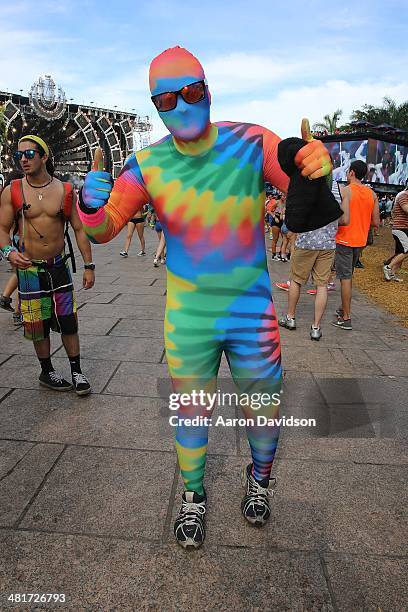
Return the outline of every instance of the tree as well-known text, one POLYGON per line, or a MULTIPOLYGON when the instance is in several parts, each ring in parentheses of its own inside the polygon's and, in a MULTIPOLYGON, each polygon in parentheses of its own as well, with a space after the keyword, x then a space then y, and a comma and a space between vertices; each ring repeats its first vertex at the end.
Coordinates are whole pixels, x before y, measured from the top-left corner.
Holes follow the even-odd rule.
POLYGON ((331 115, 328 114, 323 117, 323 122, 319 123, 315 123, 312 127, 313 130, 320 131, 326 131, 330 134, 334 134, 339 127, 338 122, 343 113, 342 109, 338 109, 331 115))
POLYGON ((374 125, 379 125, 385 123, 391 125, 395 128, 403 129, 408 131, 408 101, 402 103, 398 105, 392 98, 384 97, 382 106, 375 106, 368 104, 363 105, 362 109, 354 110, 351 115, 351 120, 363 120, 373 124, 374 125))

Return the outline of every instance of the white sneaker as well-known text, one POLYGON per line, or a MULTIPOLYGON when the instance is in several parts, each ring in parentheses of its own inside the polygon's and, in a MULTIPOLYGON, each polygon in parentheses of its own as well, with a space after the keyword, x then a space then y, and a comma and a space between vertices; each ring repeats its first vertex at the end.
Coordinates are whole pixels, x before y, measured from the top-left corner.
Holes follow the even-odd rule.
POLYGON ((146 252, 142 250, 136 255, 140 257, 142 256, 145 256, 146 254, 146 252))
POLYGON ((120 251, 120 256, 124 257, 125 258, 129 257, 128 256, 128 253, 126 251, 122 251, 121 253, 120 251))
POLYGON ((383 269, 384 276, 387 281, 391 281, 392 280, 394 275, 391 269, 388 265, 385 265, 384 264, 383 269))
POLYGON ((206 496, 200 496, 196 493, 192 491, 184 491, 182 498, 182 505, 174 525, 174 532, 177 542, 184 548, 198 548, 203 544, 205 537, 205 529, 204 518, 206 510, 206 496))
POLYGON ((159 267, 159 264, 157 259, 155 258, 153 261, 154 268, 155 267, 159 267))
POLYGON ((322 332, 320 327, 314 327, 312 324, 310 331, 310 336, 311 340, 318 341, 319 341, 322 336, 322 332))
POLYGON ((287 329, 292 330, 296 330, 296 322, 295 318, 292 318, 287 315, 285 315, 278 320, 278 325, 287 329))
POLYGON ((261 527, 266 523, 270 516, 270 508, 269 497, 273 497, 276 484, 276 478, 270 478, 265 482, 266 486, 262 486, 262 484, 256 481, 252 473, 252 464, 250 464, 242 470, 241 479, 242 484, 246 489, 246 493, 241 503, 241 511, 246 520, 257 527, 261 527))
POLYGON ((87 378, 83 373, 73 372, 72 377, 72 381, 76 392, 78 396, 88 395, 91 391, 91 386, 87 378))

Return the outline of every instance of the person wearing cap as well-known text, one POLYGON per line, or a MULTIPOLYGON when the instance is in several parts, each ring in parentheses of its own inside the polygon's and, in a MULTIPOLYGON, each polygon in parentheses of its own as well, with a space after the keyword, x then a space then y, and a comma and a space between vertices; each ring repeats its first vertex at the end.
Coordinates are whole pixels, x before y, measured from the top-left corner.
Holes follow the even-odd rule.
POLYGON ((54 168, 50 151, 46 142, 37 135, 25 135, 19 141, 15 159, 24 174, 24 178, 13 181, 1 193, 0 220, 0 246, 4 255, 17 270, 19 298, 25 337, 33 342, 36 353, 41 365, 40 384, 54 390, 63 391, 74 389, 78 395, 87 395, 91 390, 91 385, 81 369, 76 306, 71 275, 67 262, 68 257, 65 253, 65 222, 69 221, 75 234, 76 242, 84 261, 83 287, 89 290, 94 284, 95 276, 90 243, 83 229, 76 207, 76 197, 71 184, 62 182, 54 177, 54 168), (60 333, 71 367, 72 383, 64 379, 53 367, 50 356, 50 330, 60 333), (17 222, 19 238, 18 248, 10 243, 10 231, 17 222))

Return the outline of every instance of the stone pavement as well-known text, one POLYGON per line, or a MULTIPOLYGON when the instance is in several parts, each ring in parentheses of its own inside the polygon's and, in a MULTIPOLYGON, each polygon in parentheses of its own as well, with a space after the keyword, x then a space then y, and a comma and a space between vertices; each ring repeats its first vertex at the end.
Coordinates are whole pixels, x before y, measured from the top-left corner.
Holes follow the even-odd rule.
MULTIPOLYGON (((65 610, 174 610, 373 611, 394 612, 408 609, 407 576, 407 453, 406 438, 408 383, 408 331, 397 326, 389 316, 359 295, 354 302, 354 332, 337 330, 328 324, 339 296, 331 293, 321 343, 311 343, 308 334, 314 298, 304 294, 300 302, 297 332, 282 332, 283 357, 286 374, 283 413, 317 418, 317 430, 284 427, 274 471, 279 483, 269 524, 264 530, 251 529, 240 515, 240 470, 249 457, 245 434, 238 428, 211 429, 206 483, 209 500, 206 543, 202 549, 188 554, 175 544, 171 526, 179 505, 181 486, 166 403, 160 396, 160 381, 166 378, 162 325, 165 300, 165 268, 153 269, 151 256, 138 259, 136 237, 128 260, 118 257, 124 234, 112 243, 94 248, 98 279, 92 291, 77 290, 84 370, 93 381, 94 393, 85 399, 71 393, 59 394, 38 387, 38 366, 31 344, 23 340, 21 330, 13 330, 8 313, 0 312, 0 610, 8 609, 7 597, 12 593, 66 593, 65 610)), ((58 336, 53 335, 53 360, 68 376, 69 368, 58 336)), ((272 280, 286 279, 289 265, 273 262, 272 280)), ((274 296, 278 314, 285 312, 286 294, 275 289, 274 296)), ((156 236, 147 228, 149 254, 156 246, 156 236)), ((2 285, 8 275, 2 264, 0 278, 2 285)), ((75 283, 80 289, 82 275, 77 273, 75 283)), ((50 609, 38 603, 36 609, 50 609)))

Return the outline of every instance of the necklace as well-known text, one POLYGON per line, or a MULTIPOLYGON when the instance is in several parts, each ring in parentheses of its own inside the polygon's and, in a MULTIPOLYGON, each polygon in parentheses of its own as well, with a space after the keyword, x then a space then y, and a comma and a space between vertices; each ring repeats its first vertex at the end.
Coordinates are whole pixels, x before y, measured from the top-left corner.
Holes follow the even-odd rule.
MULTIPOLYGON (((51 177, 49 181, 45 184, 41 186, 36 186, 31 184, 26 175, 25 179, 26 178, 27 183, 31 188, 38 189, 43 189, 52 183, 53 179, 53 177, 51 177)), ((43 198, 43 194, 41 191, 38 196, 38 199, 41 201, 43 198)))

